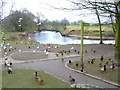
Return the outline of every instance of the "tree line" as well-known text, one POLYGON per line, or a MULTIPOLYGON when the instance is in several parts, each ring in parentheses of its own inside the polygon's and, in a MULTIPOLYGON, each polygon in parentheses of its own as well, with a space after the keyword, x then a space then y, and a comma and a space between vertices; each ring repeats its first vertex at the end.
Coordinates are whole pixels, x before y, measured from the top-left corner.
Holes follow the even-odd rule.
POLYGON ((70 23, 65 17, 64 19, 60 21, 56 20, 54 21, 50 21, 47 19, 43 19, 44 17, 40 15, 35 16, 35 15, 30 12, 26 9, 22 9, 24 10, 18 10, 10 12, 10 14, 8 16, 1 20, 2 26, 5 30, 10 31, 15 31, 22 32, 26 31, 26 32, 30 30, 33 31, 39 30, 37 31, 44 30, 56 30, 60 31, 61 30, 65 30, 66 28, 66 26, 70 25, 70 23))

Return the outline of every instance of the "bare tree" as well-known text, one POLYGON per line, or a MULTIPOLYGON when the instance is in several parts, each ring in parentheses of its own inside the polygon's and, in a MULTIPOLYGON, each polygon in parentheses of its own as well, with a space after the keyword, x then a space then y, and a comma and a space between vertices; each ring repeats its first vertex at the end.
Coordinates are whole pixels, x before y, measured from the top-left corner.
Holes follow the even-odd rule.
MULTIPOLYGON (((120 1, 118 0, 94 0, 96 1, 90 0, 66 0, 72 3, 73 4, 75 4, 70 8, 57 8, 52 6, 53 8, 63 10, 78 10, 89 9, 94 10, 92 9, 96 10, 96 14, 99 15, 97 12, 98 12, 98 10, 102 11, 106 13, 110 13, 111 15, 115 17, 115 31, 114 29, 115 35, 115 59, 120 61, 120 1)), ((100 33, 102 31, 101 29, 100 33)))
POLYGON ((16 9, 16 11, 12 11, 12 13, 3 19, 2 24, 2 25, 6 30, 10 30, 22 32, 30 30, 34 30, 36 26, 36 24, 34 20, 35 18, 35 16, 30 12, 26 9, 22 9, 24 10, 19 11, 21 10, 17 11, 16 9))
POLYGON ((0 25, 1 27, 1 22, 3 15, 3 11, 5 3, 5 1, 4 0, 0 0, 0 25))
POLYGON ((120 61, 120 1, 118 0, 114 1, 114 0, 109 1, 107 0, 108 1, 104 0, 100 0, 92 1, 88 0, 87 2, 89 5, 90 6, 86 6, 86 5, 81 3, 77 3, 79 6, 79 4, 85 8, 83 9, 87 8, 85 9, 89 8, 94 9, 94 7, 97 7, 97 9, 103 11, 107 13, 110 13, 115 16, 116 23, 115 24, 116 28, 115 29, 115 59, 120 61))
POLYGON ((98 10, 98 9, 95 5, 95 11, 98 19, 100 30, 100 44, 103 44, 102 37, 102 32, 101 23, 100 16, 98 10))
POLYGON ((116 28, 115 33, 115 59, 120 61, 120 1, 113 1, 109 2, 103 1, 104 2, 99 1, 101 2, 97 1, 99 2, 94 2, 90 1, 89 3, 93 4, 91 5, 93 6, 97 6, 99 10, 105 11, 110 13, 114 15, 115 17, 116 23, 115 24, 116 28))

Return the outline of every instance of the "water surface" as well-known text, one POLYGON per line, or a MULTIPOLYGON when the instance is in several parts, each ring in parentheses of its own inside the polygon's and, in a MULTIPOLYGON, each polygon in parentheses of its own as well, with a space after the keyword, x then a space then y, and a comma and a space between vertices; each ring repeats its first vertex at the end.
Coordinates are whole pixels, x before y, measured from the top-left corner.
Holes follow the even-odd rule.
MULTIPOLYGON (((48 31, 42 31, 37 33, 36 34, 35 32, 34 37, 36 41, 44 44, 49 44, 47 43, 52 44, 81 44, 81 40, 79 39, 74 38, 70 37, 66 37, 61 35, 60 32, 48 31)), ((84 39, 84 44, 99 44, 100 42, 100 40, 90 40, 84 39)), ((115 44, 115 40, 103 40, 103 43, 106 44, 115 44)))

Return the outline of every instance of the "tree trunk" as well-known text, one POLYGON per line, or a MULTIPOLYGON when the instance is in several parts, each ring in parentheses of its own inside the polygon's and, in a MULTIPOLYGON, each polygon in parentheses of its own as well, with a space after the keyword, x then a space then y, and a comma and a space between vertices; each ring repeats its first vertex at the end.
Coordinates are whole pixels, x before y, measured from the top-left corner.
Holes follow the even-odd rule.
POLYGON ((116 34, 115 39, 115 59, 119 61, 117 62, 120 62, 120 11, 117 15, 116 13, 116 32, 115 36, 116 34))
POLYGON ((96 9, 96 14, 98 19, 100 31, 100 44, 103 44, 102 37, 102 32, 101 23, 99 15, 97 8, 96 9))
POLYGON ((82 20, 81 27, 81 65, 83 65, 83 61, 84 51, 84 43, 83 45, 84 37, 84 22, 82 20))
POLYGON ((112 16, 110 13, 110 17, 112 25, 113 32, 115 33, 115 27, 112 16))

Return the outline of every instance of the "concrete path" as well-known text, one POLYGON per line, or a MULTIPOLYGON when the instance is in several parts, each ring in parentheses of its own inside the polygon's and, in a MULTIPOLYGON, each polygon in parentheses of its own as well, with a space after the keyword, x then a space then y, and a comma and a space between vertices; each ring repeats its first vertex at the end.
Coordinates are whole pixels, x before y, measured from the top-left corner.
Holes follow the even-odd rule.
POLYGON ((69 59, 74 60, 78 60, 79 58, 80 57, 76 57, 72 58, 68 58, 63 62, 59 59, 60 60, 56 60, 52 61, 54 60, 44 61, 33 62, 27 63, 21 63, 23 64, 19 63, 15 64, 14 63, 13 68, 21 69, 19 68, 25 68, 29 69, 40 70, 48 72, 53 75, 54 75, 59 78, 65 81, 69 82, 69 77, 68 79, 69 75, 70 75, 76 79, 76 83, 85 84, 91 84, 99 86, 105 88, 117 88, 116 86, 109 84, 99 80, 95 79, 92 78, 78 73, 70 70, 65 67, 65 61, 66 63, 69 59))

